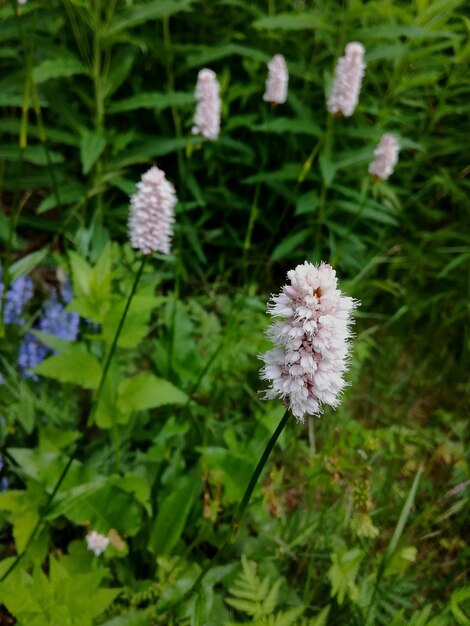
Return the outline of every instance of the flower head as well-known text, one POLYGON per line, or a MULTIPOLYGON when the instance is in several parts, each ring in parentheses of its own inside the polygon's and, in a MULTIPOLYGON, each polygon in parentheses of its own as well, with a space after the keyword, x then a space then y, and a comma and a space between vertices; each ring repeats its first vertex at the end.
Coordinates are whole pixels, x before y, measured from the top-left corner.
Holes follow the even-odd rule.
POLYGON ((205 68, 199 71, 197 81, 195 92, 195 96, 197 103, 194 121, 194 125, 192 129, 193 134, 198 134, 208 139, 213 140, 218 138, 220 131, 221 105, 221 100, 219 95, 220 87, 215 72, 209 69, 205 68))
POLYGON ((346 117, 350 117, 353 114, 358 102, 361 84, 365 69, 364 55, 365 51, 364 46, 358 42, 351 42, 346 45, 345 51, 345 55, 338 60, 335 72, 333 87, 329 98, 327 104, 328 111, 333 114, 341 114, 346 117))
POLYGON ((140 250, 145 254, 150 254, 154 252, 160 252, 164 254, 169 254, 173 232, 174 216, 174 208, 177 202, 175 190, 172 184, 166 180, 165 173, 155 166, 145 172, 137 186, 138 190, 130 199, 129 235, 132 247, 140 250))
POLYGON ((276 54, 268 63, 268 77, 266 83, 266 88, 263 100, 277 104, 283 104, 287 98, 287 93, 289 76, 287 67, 284 56, 280 54, 276 54))
POLYGON ((278 397, 282 399, 295 417, 300 421, 304 421, 304 415, 321 415, 323 403, 336 407, 339 403, 339 395, 346 385, 343 377, 348 365, 350 329, 352 322, 352 311, 359 303, 353 299, 343 295, 337 287, 336 272, 330 265, 323 263, 318 266, 306 262, 287 273, 290 284, 284 286, 280 293, 271 297, 267 310, 271 315, 283 319, 272 324, 266 332, 276 346, 261 357, 265 364, 261 370, 261 378, 271 382, 265 397, 271 399, 278 397))
MULTIPOLYGON (((31 279, 27 276, 21 276, 21 277, 12 282, 6 295, 4 313, 3 315, 5 324, 23 324, 24 321, 21 315, 25 306, 33 298, 33 285, 31 279)), ((4 286, 2 280, 2 271, 0 268, 0 298, 2 298, 4 286)))
POLYGON ((98 556, 105 551, 110 542, 109 538, 95 531, 91 531, 86 535, 86 540, 88 549, 92 551, 96 556, 98 556))
POLYGON ((393 135, 385 133, 374 151, 374 159, 370 164, 368 169, 369 173, 378 178, 384 180, 388 178, 393 172, 398 160, 399 146, 397 139, 393 135))

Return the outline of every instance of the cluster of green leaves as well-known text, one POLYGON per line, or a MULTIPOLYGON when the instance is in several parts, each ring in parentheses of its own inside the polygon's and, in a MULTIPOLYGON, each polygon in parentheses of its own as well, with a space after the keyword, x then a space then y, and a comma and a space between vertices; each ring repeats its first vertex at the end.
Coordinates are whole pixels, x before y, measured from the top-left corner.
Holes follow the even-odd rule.
POLYGON ((3 3, 0 7, 0 108, 0 180, 3 191, 0 234, 11 279, 34 270, 35 283, 48 284, 48 269, 59 261, 71 276, 75 300, 68 307, 92 323, 73 344, 34 332, 56 352, 36 368, 40 382, 20 381, 9 359, 18 343, 18 332, 6 337, 5 384, 0 387, 0 433, 11 489, 0 494, 3 549, 0 574, 7 570, 43 513, 47 518, 20 565, 0 587, 0 600, 21 624, 136 626, 143 624, 255 624, 464 626, 469 623, 468 548, 464 535, 469 499, 462 398, 469 386, 460 376, 468 362, 468 262, 470 255, 466 122, 470 95, 468 17, 460 0, 341 2, 216 0, 55 0, 3 3), (219 565, 212 566, 196 596, 186 594, 230 529, 231 514, 283 409, 259 401, 256 355, 263 349, 264 291, 276 291, 286 269, 303 260, 330 260, 340 271, 348 291, 363 301, 353 372, 354 386, 345 407, 305 433, 293 425, 282 437, 268 477, 258 486, 247 522, 219 565), (170 263, 148 262, 124 325, 96 410, 89 413, 139 262, 128 246, 109 242, 125 240, 129 193, 152 161, 164 169, 178 192, 176 233, 170 263), (351 39, 365 43, 367 69, 358 109, 349 120, 329 118, 324 107, 336 59, 351 39), (221 137, 213 143, 191 135, 196 73, 206 65, 217 71, 223 104, 221 137), (374 147, 384 131, 395 133, 401 144, 400 162, 390 181, 373 184, 366 172, 374 147), (262 99, 268 59, 276 52, 285 54, 290 76, 288 103, 270 110, 262 99), (83 541, 88 528, 107 534, 112 542, 103 557, 94 559, 83 541), (76 445, 79 451, 51 507, 44 506, 76 445))

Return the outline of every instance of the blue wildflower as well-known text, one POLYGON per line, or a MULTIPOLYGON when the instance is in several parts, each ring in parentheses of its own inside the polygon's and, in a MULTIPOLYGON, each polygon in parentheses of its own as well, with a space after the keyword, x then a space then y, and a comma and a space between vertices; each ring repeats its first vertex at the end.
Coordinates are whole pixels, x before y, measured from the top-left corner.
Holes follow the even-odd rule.
POLYGON ((29 371, 43 361, 51 351, 48 347, 37 339, 36 336, 29 332, 24 335, 23 340, 20 346, 18 358, 18 365, 23 378, 30 378, 36 381, 38 380, 38 376, 33 372, 29 371))
MULTIPOLYGON (((78 314, 65 311, 64 305, 60 302, 55 294, 45 303, 43 312, 38 321, 37 329, 45 333, 67 341, 75 341, 78 335, 80 318, 78 314)), ((31 333, 26 333, 20 347, 18 359, 18 365, 23 378, 30 378, 34 380, 38 380, 38 376, 30 370, 39 364, 50 354, 55 352, 44 344, 31 333)), ((73 296, 70 289, 71 298, 73 296)))
MULTIPOLYGON (((33 297, 33 285, 31 279, 26 276, 22 276, 11 283, 10 288, 6 295, 3 319, 5 324, 23 324, 24 320, 20 317, 25 306, 33 297)), ((0 268, 0 297, 2 299, 4 287, 2 279, 3 272, 0 268)))
POLYGON ((79 325, 80 318, 78 314, 65 311, 64 306, 58 301, 56 296, 52 296, 45 304, 43 315, 39 318, 38 328, 43 332, 57 337, 64 340, 71 341, 75 341, 78 335, 79 325))
POLYGON ((9 489, 9 485, 8 481, 6 477, 2 477, 0 481, 0 492, 6 491, 9 489))

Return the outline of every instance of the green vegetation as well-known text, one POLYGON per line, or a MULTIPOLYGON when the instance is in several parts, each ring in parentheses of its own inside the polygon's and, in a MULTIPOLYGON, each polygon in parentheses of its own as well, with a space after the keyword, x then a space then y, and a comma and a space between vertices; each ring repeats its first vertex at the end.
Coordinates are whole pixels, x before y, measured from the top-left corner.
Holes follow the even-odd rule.
POLYGON ((0 0, 0 248, 1 252, 0 383, 1 492, 0 497, 0 622, 31 626, 215 626, 241 624, 280 626, 465 626, 470 624, 468 411, 469 405, 470 190, 468 152, 470 101, 470 23, 464 2, 454 0, 378 1, 193 0, 30 0, 25 4, 0 0), (344 292, 359 300, 348 388, 339 407, 301 425, 290 419, 262 474, 237 534, 232 520, 254 470, 285 409, 280 401, 263 401, 259 354, 268 349, 266 302, 284 284, 286 272, 304 261, 332 263, 344 292), (128 243, 129 198, 142 174, 154 163, 165 172, 178 197, 172 255, 154 254, 144 264, 128 243), (350 40, 363 42, 367 66, 357 109, 351 118, 333 117, 325 110, 337 60, 350 40), (213 142, 192 134, 197 74, 204 66, 216 71, 221 87, 221 136, 213 142), (398 137, 401 151, 394 175, 375 182, 367 171, 376 145, 385 131, 398 137), (287 103, 273 106, 263 100, 268 62, 276 52, 285 55, 290 76, 287 103), (110 539, 102 555, 87 548, 87 534, 93 530, 110 539), (32 372, 24 365, 33 353, 41 356, 32 372), (135 286, 134 296, 116 341, 128 297, 135 286), (25 300, 17 316, 14 298, 25 300))

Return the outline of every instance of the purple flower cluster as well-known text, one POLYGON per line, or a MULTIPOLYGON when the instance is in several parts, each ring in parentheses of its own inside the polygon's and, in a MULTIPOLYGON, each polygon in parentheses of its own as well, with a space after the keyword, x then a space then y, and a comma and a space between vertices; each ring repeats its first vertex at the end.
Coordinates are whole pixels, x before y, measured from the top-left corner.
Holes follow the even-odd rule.
MULTIPOLYGON (((31 279, 26 276, 22 276, 11 283, 10 287, 6 295, 3 319, 5 324, 17 324, 21 325, 25 322, 21 317, 24 307, 33 298, 33 287, 31 279)), ((0 297, 2 299, 4 287, 2 278, 3 271, 0 267, 0 297)))
MULTIPOLYGON (((39 319, 36 329, 40 331, 66 341, 75 341, 78 335, 80 318, 78 314, 66 311, 63 303, 58 298, 55 294, 44 304, 44 309, 39 319)), ((33 333, 26 333, 24 337, 19 351, 18 362, 19 368, 23 378, 30 378, 34 380, 38 379, 37 375, 33 372, 29 371, 45 359, 45 358, 54 351, 44 344, 33 333)), ((62 300, 67 303, 72 299, 73 295, 69 284, 66 284, 61 290, 62 300)))
MULTIPOLYGON (((9 484, 7 479, 4 475, 0 480, 0 493, 9 489, 9 484)), ((2 456, 0 454, 0 473, 3 469, 4 465, 2 456)))

